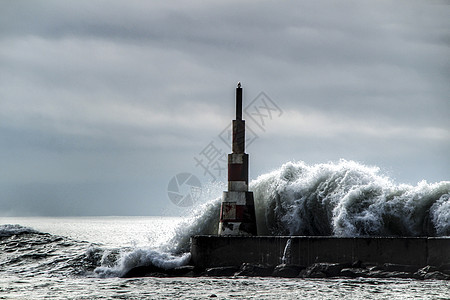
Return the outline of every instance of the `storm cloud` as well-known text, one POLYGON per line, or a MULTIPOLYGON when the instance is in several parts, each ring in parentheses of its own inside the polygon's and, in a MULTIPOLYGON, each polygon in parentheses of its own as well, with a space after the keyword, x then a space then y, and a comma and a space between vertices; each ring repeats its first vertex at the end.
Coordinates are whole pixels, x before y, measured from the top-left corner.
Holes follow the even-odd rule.
POLYGON ((188 1, 152 2, 132 1, 7 1, 0 5, 0 215, 158 215, 172 212, 173 204, 166 198, 167 183, 177 173, 190 171, 206 183, 209 179, 192 159, 222 132, 233 117, 234 91, 237 81, 241 81, 244 88, 244 101, 249 104, 262 90, 282 111, 282 116, 271 119, 264 131, 254 128, 258 137, 248 150, 251 156, 251 177, 255 178, 289 160, 302 160, 311 164, 344 158, 378 166, 396 181, 414 184, 420 180, 437 181, 450 179, 450 122, 448 116, 450 109, 450 7, 447 2, 385 1, 304 1, 293 3, 269 1, 188 1))

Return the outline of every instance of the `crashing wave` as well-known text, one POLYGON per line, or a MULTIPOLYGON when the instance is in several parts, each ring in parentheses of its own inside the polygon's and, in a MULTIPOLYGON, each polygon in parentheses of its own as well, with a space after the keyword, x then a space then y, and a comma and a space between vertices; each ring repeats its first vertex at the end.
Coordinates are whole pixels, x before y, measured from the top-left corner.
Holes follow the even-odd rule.
MULTIPOLYGON (((450 236, 450 180, 434 183, 420 182, 416 185, 397 184, 387 177, 382 175, 377 167, 370 167, 351 161, 342 160, 335 163, 308 165, 303 162, 288 162, 275 171, 260 176, 249 185, 254 194, 259 235, 289 235, 354 237, 359 236, 450 236)), ((86 252, 86 243, 38 232, 33 229, 16 225, 0 225, 0 238, 7 242, 2 244, 5 255, 4 260, 7 265, 20 267, 23 260, 30 261, 34 270, 42 270, 52 265, 52 272, 64 272, 104 277, 121 276, 133 268, 143 266, 155 266, 162 269, 169 269, 188 264, 190 259, 190 236, 217 234, 221 198, 216 198, 197 208, 191 215, 178 225, 174 235, 161 245, 151 245, 147 248, 135 248, 108 249, 92 244, 86 252), (16 248, 18 244, 25 245, 17 251, 8 251, 16 248)))
POLYGON ((310 166, 302 162, 288 162, 276 171, 260 176, 250 185, 255 195, 259 234, 264 235, 329 235, 350 237, 361 236, 445 236, 450 235, 450 180, 431 184, 423 181, 414 186, 405 184, 396 184, 381 174, 377 167, 368 167, 352 161, 342 160, 336 163, 319 164, 310 166))
MULTIPOLYGON (((404 184, 396 184, 389 178, 380 174, 379 168, 366 166, 352 161, 342 160, 336 163, 309 165, 303 162, 288 162, 275 171, 260 176, 249 185, 254 194, 259 235, 341 236, 346 237, 369 236, 450 236, 450 180, 432 184, 422 181, 415 186, 404 184)), ((179 225, 174 236, 158 250, 150 249, 145 250, 139 249, 123 254, 114 267, 97 268, 98 274, 122 274, 133 267, 150 264, 165 268, 171 268, 188 263, 189 258, 188 254, 190 237, 194 235, 216 234, 219 220, 220 198, 216 198, 198 208, 192 215, 179 225), (168 264, 161 264, 165 259, 168 264)))

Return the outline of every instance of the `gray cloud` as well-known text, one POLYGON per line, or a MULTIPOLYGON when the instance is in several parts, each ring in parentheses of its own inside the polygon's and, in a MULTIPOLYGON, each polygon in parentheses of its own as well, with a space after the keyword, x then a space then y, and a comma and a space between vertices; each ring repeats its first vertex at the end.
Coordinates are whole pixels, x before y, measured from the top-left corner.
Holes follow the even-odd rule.
POLYGON ((253 177, 291 159, 300 159, 312 163, 346 158, 380 166, 401 182, 448 180, 450 141, 449 133, 450 23, 448 18, 450 7, 445 2, 305 1, 289 4, 261 1, 257 3, 232 1, 220 2, 159 3, 136 1, 10 1, 0 5, 0 152, 2 171, 0 175, 0 211, 21 214, 144 214, 158 214, 171 205, 165 194, 167 181, 178 172, 189 171, 206 180, 192 158, 225 128, 233 114, 234 87, 237 80, 243 81, 245 102, 249 103, 263 89, 284 111, 283 117, 272 121, 251 148, 253 177), (98 203, 94 212, 76 201, 98 203))

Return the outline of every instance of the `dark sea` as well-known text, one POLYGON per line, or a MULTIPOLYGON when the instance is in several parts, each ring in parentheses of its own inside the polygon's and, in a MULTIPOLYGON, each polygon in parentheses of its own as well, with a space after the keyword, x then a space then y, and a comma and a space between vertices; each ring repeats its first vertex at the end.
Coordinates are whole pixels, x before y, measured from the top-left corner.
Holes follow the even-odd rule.
MULTIPOLYGON (((217 234, 220 201, 219 197, 201 204, 187 217, 0 217, 0 299, 184 299, 299 299, 450 299, 450 281, 436 280, 357 278, 328 278, 322 279, 251 277, 170 277, 120 278, 135 266, 153 265, 167 270, 190 263, 189 239, 193 234, 217 234)), ((251 183, 257 209, 258 230, 260 235, 322 235, 345 236, 450 236, 450 181, 431 183, 423 181, 415 185, 398 184, 380 174, 378 169, 347 161, 308 166, 302 162, 287 163, 277 170, 259 177, 251 183)))

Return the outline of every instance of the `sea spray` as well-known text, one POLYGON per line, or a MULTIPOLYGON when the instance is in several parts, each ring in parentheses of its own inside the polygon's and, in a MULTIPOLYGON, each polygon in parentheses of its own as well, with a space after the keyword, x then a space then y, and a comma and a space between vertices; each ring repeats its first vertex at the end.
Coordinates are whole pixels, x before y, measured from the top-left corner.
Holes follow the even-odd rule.
MULTIPOLYGON (((396 184, 389 178, 380 174, 379 168, 366 166, 352 161, 341 160, 335 163, 308 165, 303 162, 288 162, 275 171, 260 176, 249 184, 254 194, 259 235, 291 235, 352 237, 357 236, 450 236, 450 180, 431 184, 423 181, 414 186, 403 184, 396 184)), ((100 276, 120 276, 134 267, 152 265, 165 269, 173 268, 189 263, 190 236, 217 234, 220 208, 220 196, 193 210, 190 216, 179 224, 174 235, 161 245, 124 251, 119 255, 115 263, 111 265, 110 260, 96 269, 95 273, 100 276)), ((284 258, 288 259, 288 251, 284 258)))
POLYGON ((208 235, 217 234, 218 230, 221 198, 219 197, 204 204, 192 211, 191 215, 183 220, 178 226, 175 231, 175 235, 169 240, 167 244, 162 246, 163 250, 177 253, 189 251, 190 243, 190 237, 194 235, 208 235))
POLYGON ((288 162, 279 169, 259 177, 249 185, 254 192, 257 209, 257 216, 260 235, 311 235, 357 236, 450 236, 449 203, 450 182, 446 181, 430 184, 425 181, 420 182, 416 186, 394 183, 388 177, 381 175, 378 168, 370 167, 351 161, 342 160, 336 163, 308 165, 303 162, 288 162))
MULTIPOLYGON (((186 265, 190 259, 190 253, 184 253, 180 255, 177 255, 152 249, 139 248, 132 251, 122 253, 117 261, 112 266, 108 265, 101 265, 94 270, 95 274, 100 277, 109 277, 122 276, 131 269, 142 266, 155 266, 162 269, 172 269, 179 266, 186 265)), ((104 253, 106 256, 108 253, 104 253)))
POLYGON ((432 217, 432 221, 436 229, 437 236, 441 236, 450 235, 450 203, 449 198, 450 198, 449 194, 445 194, 440 197, 440 199, 433 204, 430 210, 432 217))
POLYGON ((177 227, 173 236, 168 239, 166 243, 159 245, 153 245, 149 247, 122 251, 117 257, 115 263, 111 264, 110 259, 110 252, 105 251, 101 258, 101 266, 97 267, 94 272, 98 276, 103 277, 122 276, 130 270, 136 267, 152 265, 162 269, 171 269, 188 264, 190 259, 189 246, 190 248, 190 237, 194 235, 205 234, 216 234, 218 229, 219 214, 220 206, 220 197, 199 206, 197 209, 192 210, 191 215, 183 220, 177 227))

